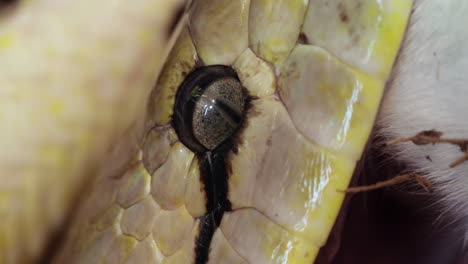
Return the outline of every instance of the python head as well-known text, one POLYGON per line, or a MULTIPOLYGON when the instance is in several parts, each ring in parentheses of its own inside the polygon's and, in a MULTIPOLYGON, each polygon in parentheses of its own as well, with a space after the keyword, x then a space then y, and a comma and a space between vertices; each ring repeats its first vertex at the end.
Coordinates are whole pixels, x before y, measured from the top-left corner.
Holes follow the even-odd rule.
MULTIPOLYGON (((461 115, 468 93, 458 85, 465 80, 459 74, 468 63, 467 34, 463 29, 464 13, 468 8, 462 1, 361 0, 217 0, 169 1, 141 0, 129 2, 114 0, 98 1, 9 1, 0 6, 0 99, 0 119, 2 126, 0 165, 6 173, 0 176, 0 215, 6 215, 0 228, 0 260, 9 263, 42 261, 60 263, 233 263, 371 263, 389 261, 400 263, 428 263, 425 258, 415 259, 402 253, 385 254, 409 241, 386 245, 385 251, 363 251, 367 257, 347 257, 349 251, 363 252, 349 241, 374 230, 365 227, 352 236, 356 212, 369 207, 345 193, 350 185, 369 184, 408 172, 419 174, 433 182, 431 212, 451 212, 445 219, 463 222, 466 202, 466 163, 450 168, 448 160, 464 153, 456 145, 420 145, 408 141, 386 147, 384 142, 435 129, 450 139, 462 140, 468 131, 468 125, 461 115)), ((390 188, 388 199, 421 208, 421 203, 413 203, 412 189, 394 190, 390 188)), ((437 263, 446 263, 455 253, 442 250, 437 263)), ((454 238, 464 239, 463 231, 454 238)))

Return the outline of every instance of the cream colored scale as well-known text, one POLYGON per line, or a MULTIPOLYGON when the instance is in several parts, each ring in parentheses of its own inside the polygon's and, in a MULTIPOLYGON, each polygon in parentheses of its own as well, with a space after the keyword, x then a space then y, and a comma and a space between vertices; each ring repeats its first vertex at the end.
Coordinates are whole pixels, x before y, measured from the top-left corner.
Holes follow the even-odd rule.
POLYGON ((313 263, 320 248, 326 241, 345 195, 337 190, 347 188, 356 163, 359 159, 372 127, 385 84, 402 39, 412 4, 411 0, 365 0, 359 1, 307 0, 193 0, 186 21, 149 100, 147 116, 143 126, 143 135, 133 147, 136 157, 123 175, 116 174, 100 177, 78 218, 59 261, 74 259, 79 263, 194 263, 196 238, 199 231, 198 218, 206 213, 204 192, 196 158, 179 140, 170 124, 176 92, 186 75, 199 66, 216 64, 231 65, 237 72, 244 86, 255 99, 247 114, 246 126, 239 136, 238 153, 231 152, 228 156, 231 166, 228 197, 234 210, 225 213, 211 243, 208 263, 253 263, 258 264, 281 263, 313 263))

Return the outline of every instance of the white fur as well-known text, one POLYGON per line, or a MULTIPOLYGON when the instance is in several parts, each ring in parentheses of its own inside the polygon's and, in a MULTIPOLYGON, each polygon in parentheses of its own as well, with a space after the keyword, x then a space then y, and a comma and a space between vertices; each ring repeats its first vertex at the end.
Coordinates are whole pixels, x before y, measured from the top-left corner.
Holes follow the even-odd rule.
MULTIPOLYGON (((412 136, 423 130, 435 129, 444 132, 444 137, 468 139, 468 0, 415 0, 408 30, 385 95, 378 119, 378 132, 389 139, 412 136)), ((464 155, 458 147, 450 145, 437 145, 417 146, 412 143, 403 143, 388 149, 393 157, 408 164, 421 173, 425 174, 434 184, 434 195, 438 195, 441 207, 440 216, 449 217, 451 221, 460 222, 464 233, 468 235, 468 161, 455 168, 449 168, 449 164, 464 155), (428 155, 432 161, 427 160, 428 155)))

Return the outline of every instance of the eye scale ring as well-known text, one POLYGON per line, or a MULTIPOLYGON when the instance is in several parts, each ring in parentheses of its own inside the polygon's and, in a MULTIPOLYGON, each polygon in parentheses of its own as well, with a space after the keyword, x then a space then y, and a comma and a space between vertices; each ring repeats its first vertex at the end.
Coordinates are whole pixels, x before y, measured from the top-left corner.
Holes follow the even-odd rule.
POLYGON ((194 152, 201 153, 214 150, 227 139, 232 136, 241 123, 246 101, 246 95, 235 70, 227 66, 219 65, 212 65, 199 68, 189 74, 179 88, 176 94, 172 123, 182 143, 183 143, 194 152))

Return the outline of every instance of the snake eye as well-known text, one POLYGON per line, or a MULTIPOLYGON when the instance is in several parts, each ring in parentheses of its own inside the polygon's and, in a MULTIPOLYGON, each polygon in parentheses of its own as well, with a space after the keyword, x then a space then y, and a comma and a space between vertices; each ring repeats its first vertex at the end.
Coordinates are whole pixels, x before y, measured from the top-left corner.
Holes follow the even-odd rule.
POLYGON ((176 94, 176 101, 174 106, 173 125, 181 141, 192 150, 196 152, 202 152, 211 151, 215 149, 228 138, 232 136, 241 123, 246 99, 246 95, 237 75, 235 71, 230 67, 219 65, 213 65, 199 68, 189 74, 179 88, 176 94))

